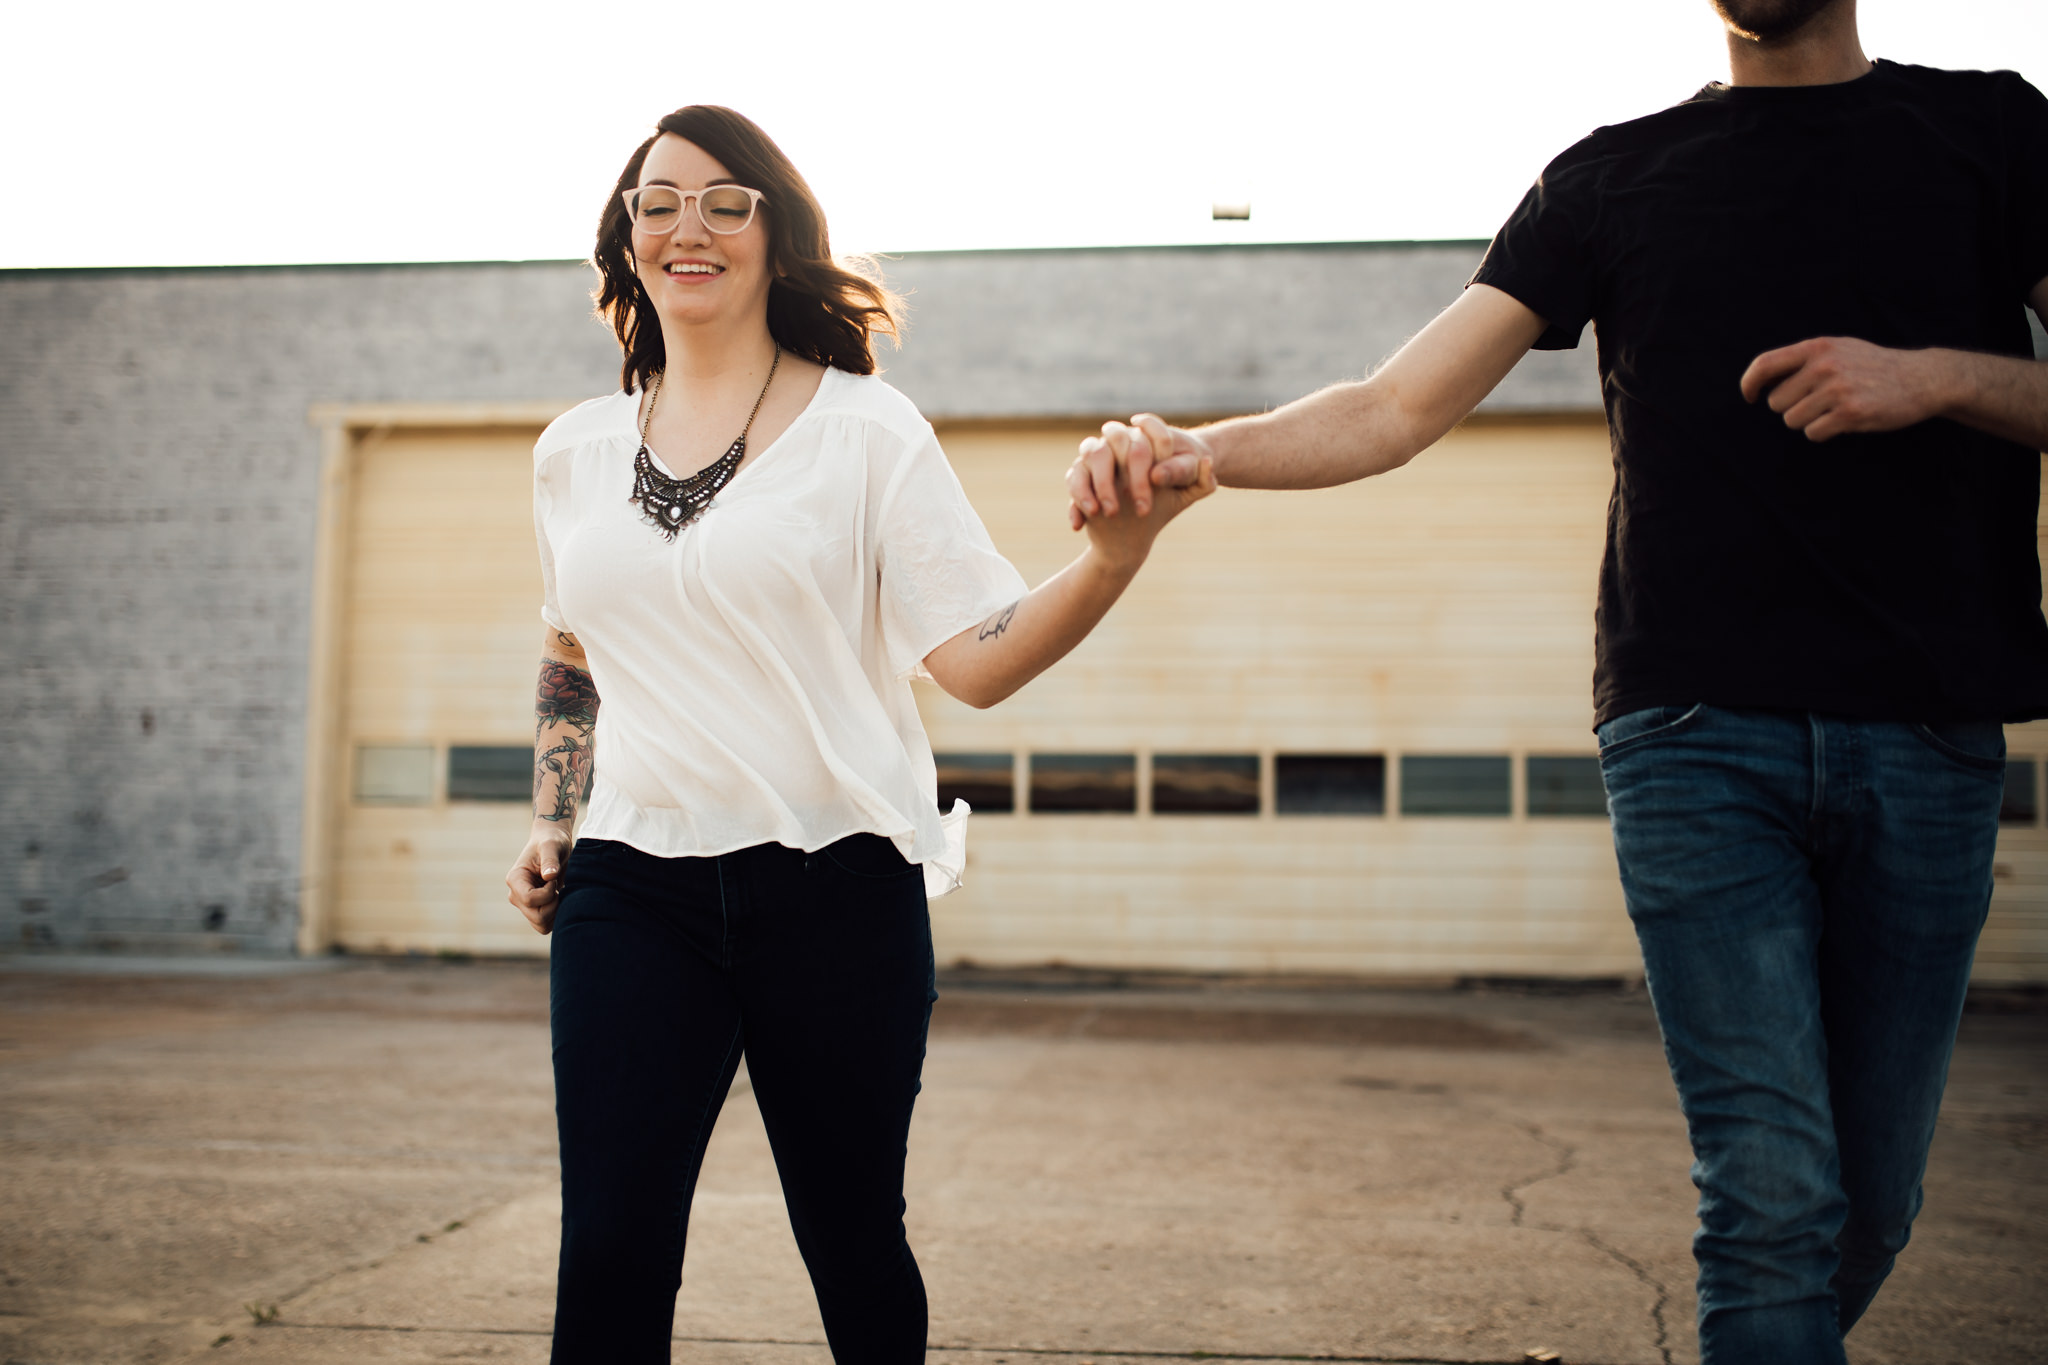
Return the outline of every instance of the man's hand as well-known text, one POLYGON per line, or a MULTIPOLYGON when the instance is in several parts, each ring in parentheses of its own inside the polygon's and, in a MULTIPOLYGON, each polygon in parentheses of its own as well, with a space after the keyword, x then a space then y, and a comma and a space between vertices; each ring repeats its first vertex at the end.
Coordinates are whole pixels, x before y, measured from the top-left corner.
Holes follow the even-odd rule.
POLYGON ((1067 475, 1070 526, 1078 531, 1094 516, 1116 517, 1120 507, 1118 492, 1120 476, 1139 518, 1150 515, 1156 489, 1188 489, 1202 486, 1205 481, 1213 492, 1213 451, 1198 433, 1170 426, 1157 416, 1149 413, 1135 416, 1131 423, 1105 422, 1100 436, 1085 439, 1067 475))
MULTIPOLYGON (((1124 488, 1129 504, 1122 514, 1108 513, 1086 518, 1085 525, 1092 549, 1108 564, 1132 573, 1143 562, 1162 528, 1186 508, 1215 492, 1217 485, 1211 460, 1205 456, 1193 459, 1193 479, 1184 486, 1176 484, 1144 488, 1145 511, 1138 510, 1140 485, 1134 479, 1124 488)), ((1169 466, 1155 464, 1151 466, 1153 484, 1159 484, 1158 475, 1169 466)), ((1133 445, 1145 445, 1142 439, 1133 445)))
POLYGON ((1842 433, 1892 431, 1943 415, 1957 400, 1960 381, 1958 353, 1942 350, 1898 350, 1851 338, 1824 336, 1758 355, 1741 378, 1741 392, 1751 404, 1768 392, 1768 407, 1782 415, 1786 425, 1819 443, 1842 433))

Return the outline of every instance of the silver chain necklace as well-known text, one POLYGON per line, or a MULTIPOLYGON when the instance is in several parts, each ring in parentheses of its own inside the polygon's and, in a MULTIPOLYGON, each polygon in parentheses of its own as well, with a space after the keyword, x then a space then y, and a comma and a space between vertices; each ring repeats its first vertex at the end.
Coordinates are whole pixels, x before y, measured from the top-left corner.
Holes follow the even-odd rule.
POLYGON ((656 375, 648 393, 647 407, 640 426, 640 444, 634 460, 635 480, 630 502, 639 506, 644 520, 672 542, 678 532, 700 518, 718 492, 730 481, 745 456, 748 434, 779 366, 780 348, 778 343, 765 383, 741 433, 720 458, 685 478, 673 478, 654 466, 646 441, 665 371, 656 375))

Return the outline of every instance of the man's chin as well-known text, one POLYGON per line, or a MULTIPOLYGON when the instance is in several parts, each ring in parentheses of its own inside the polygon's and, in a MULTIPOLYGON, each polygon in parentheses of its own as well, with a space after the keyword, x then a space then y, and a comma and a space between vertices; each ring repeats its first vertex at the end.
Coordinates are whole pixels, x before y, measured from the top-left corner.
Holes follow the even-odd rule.
POLYGON ((1774 43, 1795 35, 1821 13, 1840 0, 1712 0, 1714 7, 1727 26, 1739 36, 1762 43, 1774 43))

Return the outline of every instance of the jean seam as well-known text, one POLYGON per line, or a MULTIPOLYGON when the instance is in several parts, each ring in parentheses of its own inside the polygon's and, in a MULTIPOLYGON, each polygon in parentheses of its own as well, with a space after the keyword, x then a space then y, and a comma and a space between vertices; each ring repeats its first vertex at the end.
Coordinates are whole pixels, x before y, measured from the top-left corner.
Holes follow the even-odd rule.
MULTIPOLYGON (((708 1123, 715 1113, 715 1101, 722 1098, 723 1090, 715 1087, 712 1095, 707 1097, 689 1148, 690 1159, 683 1165, 679 1185, 671 1194, 675 1223, 668 1259, 668 1266, 679 1275, 684 1251, 688 1218, 688 1202, 684 1191, 694 1187, 696 1177, 701 1168, 708 1123)), ((737 1023, 717 1073, 724 1077, 743 1036, 743 1026, 737 1023)))
POLYGON ((721 968, 729 971, 731 967, 731 919, 729 911, 726 882, 727 870, 726 859, 722 856, 714 860, 720 905, 721 925, 719 959, 721 968))

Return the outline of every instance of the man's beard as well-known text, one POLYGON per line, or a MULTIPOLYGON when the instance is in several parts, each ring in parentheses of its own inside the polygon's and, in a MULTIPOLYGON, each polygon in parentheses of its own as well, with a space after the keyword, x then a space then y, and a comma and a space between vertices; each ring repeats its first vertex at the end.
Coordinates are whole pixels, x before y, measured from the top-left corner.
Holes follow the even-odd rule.
POLYGON ((1769 43, 1791 36, 1820 13, 1835 4, 1839 0, 1712 0, 1712 4, 1725 23, 1740 36, 1756 41, 1769 43))

